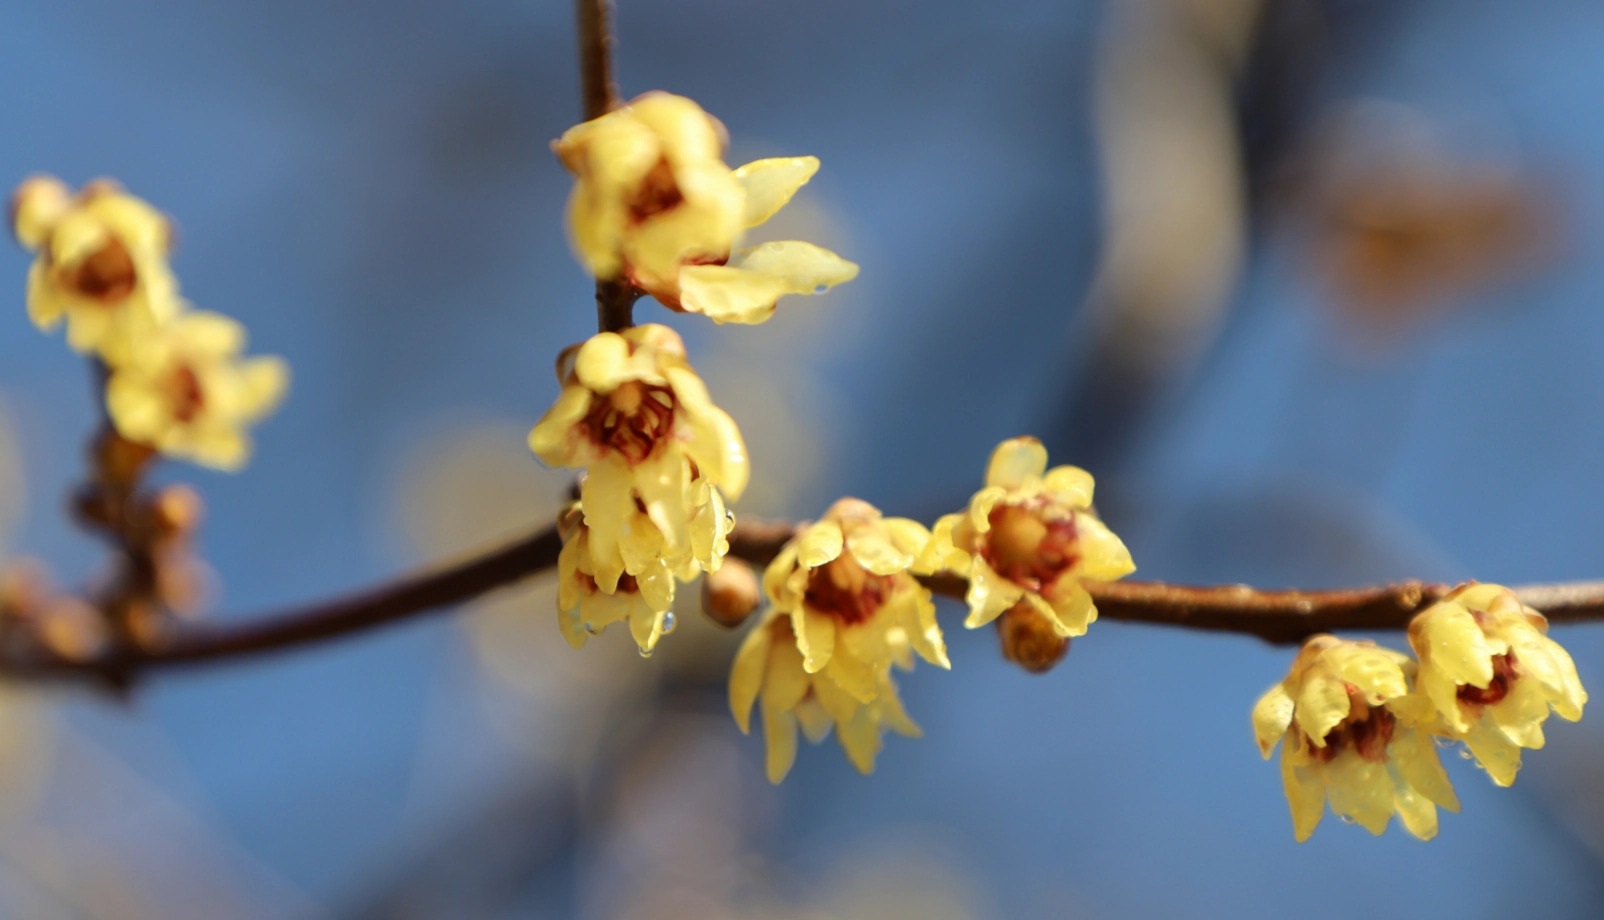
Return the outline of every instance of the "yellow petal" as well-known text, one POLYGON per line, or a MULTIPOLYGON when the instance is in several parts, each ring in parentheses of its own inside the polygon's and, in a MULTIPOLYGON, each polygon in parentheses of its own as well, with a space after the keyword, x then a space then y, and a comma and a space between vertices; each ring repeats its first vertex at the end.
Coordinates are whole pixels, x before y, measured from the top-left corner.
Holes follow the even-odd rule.
POLYGON ((1077 577, 1097 581, 1113 581, 1130 574, 1136 567, 1129 551, 1121 540, 1098 519, 1087 512, 1075 515, 1076 539, 1081 557, 1072 571, 1077 577))
POLYGON ((880 735, 878 722, 869 707, 863 707, 839 727, 838 738, 849 760, 858 771, 866 775, 873 771, 875 759, 880 747, 880 735))
POLYGON ((1256 742, 1264 759, 1269 759, 1275 746, 1284 736, 1292 721, 1294 706, 1293 701, 1279 682, 1261 697, 1252 709, 1252 721, 1256 742))
POLYGON ((810 180, 820 167, 817 157, 804 157, 770 158, 750 162, 736 169, 733 174, 745 192, 744 226, 750 228, 764 223, 788 203, 797 191, 810 180))
POLYGON ((1304 842, 1308 840, 1323 818, 1326 802, 1325 786, 1316 767, 1298 765, 1290 748, 1284 745, 1281 762, 1283 782, 1294 826, 1294 835, 1297 842, 1304 842))
POLYGON ((706 316, 716 323, 759 324, 772 316, 778 299, 789 291, 782 278, 727 265, 687 265, 678 271, 679 300, 683 309, 706 316))
POLYGON ((1044 489, 1058 501, 1076 509, 1085 509, 1091 506, 1094 489, 1094 480, 1091 474, 1080 468, 1066 465, 1053 468, 1046 473, 1043 482, 1044 489))
POLYGON ((769 624, 772 617, 766 617, 747 634, 737 652, 732 667, 729 686, 729 703, 733 717, 743 733, 749 733, 751 710, 764 683, 764 671, 769 659, 772 634, 769 624))
POLYGON ((748 483, 750 464, 743 438, 733 418, 714 404, 704 382, 689 368, 670 368, 665 371, 665 378, 673 389, 678 406, 687 419, 685 451, 696 462, 702 477, 725 492, 731 501, 738 500, 748 483))
POLYGON ((797 539, 798 560, 807 568, 817 568, 836 559, 841 554, 844 544, 844 538, 840 525, 832 520, 823 520, 810 525, 797 539))
POLYGON ((589 390, 581 386, 565 386, 554 403, 529 433, 528 442, 530 449, 542 462, 554 466, 578 465, 577 458, 570 453, 570 440, 578 436, 573 427, 588 414, 593 397, 589 390))
POLYGON ((809 673, 817 673, 828 665, 834 652, 836 633, 836 622, 829 616, 811 611, 804 607, 800 607, 792 613, 792 626, 796 633, 797 646, 803 657, 803 669, 809 673))
POLYGON ((855 526, 845 537, 846 549, 860 566, 875 575, 893 575, 907 570, 915 560, 913 554, 900 549, 893 540, 890 532, 885 528, 874 525, 855 526))
POLYGON ((1410 644, 1422 662, 1440 671, 1457 684, 1468 684, 1485 689, 1493 678, 1491 654, 1484 634, 1473 615, 1460 604, 1450 601, 1438 603, 1416 617, 1410 624, 1408 634, 1410 644))
POLYGON ((822 293, 835 285, 850 281, 858 275, 860 266, 826 249, 803 241, 776 241, 762 244, 736 254, 729 263, 731 267, 778 279, 785 293, 807 295, 822 293))
POLYGON ((764 733, 767 753, 766 760, 766 774, 771 783, 777 784, 782 781, 794 764, 797 748, 797 726, 795 716, 790 712, 770 705, 766 696, 763 705, 764 733))
POLYGON ((989 461, 985 480, 986 486, 1008 490, 1018 489, 1030 482, 1040 479, 1046 468, 1048 457, 1047 451, 1040 441, 1033 437, 1026 436, 1005 440, 994 451, 989 461))

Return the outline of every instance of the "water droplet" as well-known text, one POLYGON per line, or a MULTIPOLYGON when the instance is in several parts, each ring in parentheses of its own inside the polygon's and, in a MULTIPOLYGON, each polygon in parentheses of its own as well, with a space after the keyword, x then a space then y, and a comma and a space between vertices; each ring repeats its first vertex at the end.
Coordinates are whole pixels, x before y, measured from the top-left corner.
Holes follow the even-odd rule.
POLYGON ((1457 743, 1455 739, 1439 736, 1434 738, 1435 744, 1440 748, 1446 749, 1454 747, 1457 743))
POLYGON ((641 658, 646 659, 651 658, 654 650, 642 647, 643 648, 639 648, 639 654, 641 658))
POLYGON ((823 284, 819 284, 815 286, 813 293, 816 295, 824 293, 829 289, 828 285, 823 284))
POLYGON ((819 666, 817 658, 811 656, 805 659, 805 670, 812 672, 816 672, 819 668, 819 666))
POLYGON ((587 622, 583 624, 584 631, 591 635, 599 635, 602 630, 593 623, 587 622))
POLYGON ((677 626, 677 618, 671 610, 664 615, 661 631, 665 635, 673 633, 677 626))
POLYGON ((1344 814, 1338 816, 1342 823, 1350 825, 1356 824, 1357 822, 1355 818, 1349 815, 1344 814))
POLYGON ((1461 749, 1458 753, 1460 758, 1466 760, 1470 760, 1473 756, 1470 751, 1465 749, 1461 749))
POLYGON ((726 509, 725 515, 727 524, 733 525, 735 521, 735 516, 732 510, 726 509))

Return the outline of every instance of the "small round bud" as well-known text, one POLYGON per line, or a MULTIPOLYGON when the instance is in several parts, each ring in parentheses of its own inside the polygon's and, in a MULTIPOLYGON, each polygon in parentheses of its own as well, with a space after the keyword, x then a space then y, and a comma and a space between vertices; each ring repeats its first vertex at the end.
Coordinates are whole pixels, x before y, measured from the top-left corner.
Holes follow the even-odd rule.
POLYGON ((762 597, 757 576, 748 564, 738 558, 726 557, 718 570, 706 574, 703 583, 703 606, 709 618, 720 625, 732 629, 741 625, 760 604, 762 597))
POLYGON ((55 654, 67 660, 80 661, 92 658, 103 651, 108 640, 106 624, 99 611, 81 599, 66 596, 56 599, 40 612, 37 623, 39 640, 55 654))
POLYGON ((1050 621, 1027 602, 1020 602, 1003 613, 996 622, 1004 657, 1032 673, 1045 673, 1057 664, 1068 651, 1070 640, 1057 634, 1050 621))

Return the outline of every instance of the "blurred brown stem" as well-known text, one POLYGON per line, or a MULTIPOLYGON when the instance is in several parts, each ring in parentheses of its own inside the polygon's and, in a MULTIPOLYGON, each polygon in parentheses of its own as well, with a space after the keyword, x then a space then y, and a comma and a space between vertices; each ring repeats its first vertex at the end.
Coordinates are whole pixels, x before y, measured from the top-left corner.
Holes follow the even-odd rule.
MULTIPOLYGON (((553 568, 562 544, 554 527, 545 527, 522 539, 459 562, 336 599, 225 624, 186 626, 160 648, 124 648, 92 660, 71 661, 36 652, 0 662, 0 669, 13 676, 123 677, 166 668, 231 660, 267 652, 306 647, 447 608, 553 568)), ((1274 643, 1292 643, 1319 632, 1349 630, 1396 630, 1451 589, 1449 585, 1418 582, 1331 591, 1265 591, 1241 585, 1194 587, 1139 581, 1088 585, 1103 619, 1252 635, 1274 643)), ((1531 586, 1515 589, 1524 602, 1544 612, 1554 622, 1604 621, 1604 581, 1531 586)), ((731 537, 731 554, 756 565, 767 563, 796 530, 791 523, 757 521, 739 523, 731 537)), ((925 580, 937 593, 960 598, 967 586, 960 577, 943 574, 925 580)))

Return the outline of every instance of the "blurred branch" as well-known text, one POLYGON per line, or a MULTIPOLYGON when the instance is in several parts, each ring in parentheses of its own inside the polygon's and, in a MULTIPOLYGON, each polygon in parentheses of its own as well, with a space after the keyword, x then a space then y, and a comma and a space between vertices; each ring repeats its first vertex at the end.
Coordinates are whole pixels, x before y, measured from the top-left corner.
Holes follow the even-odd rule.
MULTIPOLYGON (((236 624, 183 627, 168 644, 152 649, 126 649, 83 661, 66 660, 37 650, 10 653, 0 664, 0 670, 9 676, 119 678, 167 668, 226 661, 277 651, 310 646, 451 607, 554 567, 562 545, 554 527, 545 527, 515 542, 453 564, 340 598, 250 618, 236 624)), ((1148 581, 1087 583, 1102 619, 1251 635, 1274 643, 1291 643, 1324 631, 1404 629, 1411 617, 1443 597, 1453 586, 1438 583, 1406 582, 1386 586, 1324 591, 1266 591, 1243 585, 1192 587, 1148 581)), ((1604 621, 1604 581, 1517 587, 1519 597, 1555 622, 1604 621)), ((731 555, 755 564, 768 563, 795 532, 795 524, 757 520, 738 524, 730 539, 731 555)), ((967 586, 962 579, 945 573, 924 580, 936 593, 962 598, 967 586)))

